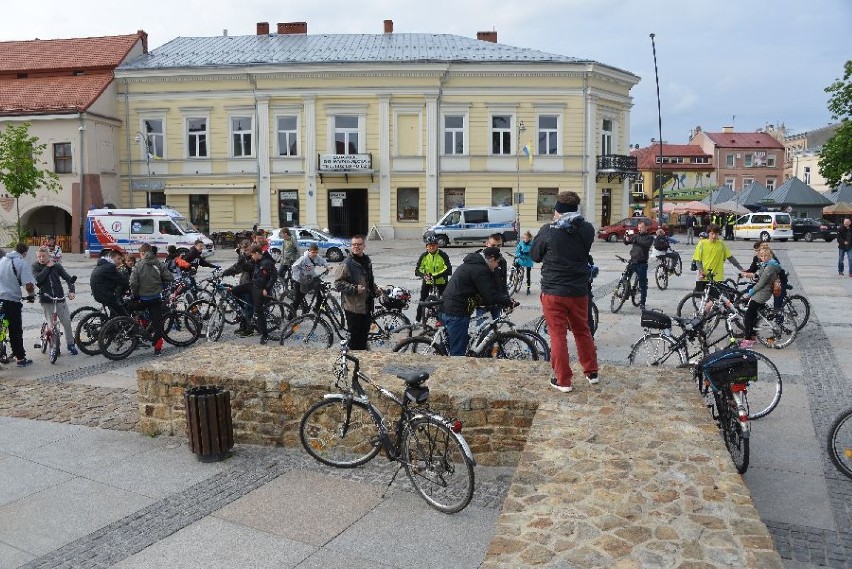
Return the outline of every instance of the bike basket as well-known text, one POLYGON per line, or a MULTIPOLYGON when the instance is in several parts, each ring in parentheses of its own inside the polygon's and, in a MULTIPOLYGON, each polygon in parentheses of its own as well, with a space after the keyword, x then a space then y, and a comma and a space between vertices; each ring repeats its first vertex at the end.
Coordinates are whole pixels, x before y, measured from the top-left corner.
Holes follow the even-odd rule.
POLYGON ((758 366, 757 357, 753 352, 737 348, 731 348, 710 355, 699 362, 698 366, 709 380, 716 386, 720 386, 733 383, 744 383, 757 380, 758 374, 758 366))
POLYGON ((409 291, 400 287, 388 287, 384 292, 386 293, 380 297, 380 303, 386 308, 394 310, 403 310, 408 307, 409 302, 411 295, 409 291))
POLYGON ((660 329, 670 329, 672 321, 670 317, 659 311, 651 310, 642 310, 641 319, 641 326, 645 328, 660 329))

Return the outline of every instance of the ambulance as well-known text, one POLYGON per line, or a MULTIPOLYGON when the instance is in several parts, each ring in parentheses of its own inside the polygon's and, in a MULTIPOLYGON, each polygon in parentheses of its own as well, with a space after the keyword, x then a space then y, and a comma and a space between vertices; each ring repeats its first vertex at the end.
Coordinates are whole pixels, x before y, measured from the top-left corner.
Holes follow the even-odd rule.
POLYGON ((118 249, 124 252, 137 253, 140 244, 147 243, 158 248, 158 256, 165 257, 167 247, 172 244, 181 252, 187 252, 199 238, 204 243, 205 249, 201 256, 208 257, 214 253, 213 241, 201 233, 178 211, 168 208, 135 208, 133 209, 93 209, 88 212, 86 228, 87 253, 92 257, 98 257, 104 249, 118 249))

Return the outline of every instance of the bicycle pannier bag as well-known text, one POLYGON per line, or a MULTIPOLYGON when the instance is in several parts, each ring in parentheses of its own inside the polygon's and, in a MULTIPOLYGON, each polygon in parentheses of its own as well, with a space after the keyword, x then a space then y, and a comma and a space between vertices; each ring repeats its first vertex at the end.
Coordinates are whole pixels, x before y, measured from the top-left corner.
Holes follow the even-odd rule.
POLYGON ((641 326, 645 328, 660 329, 671 329, 671 318, 661 312, 653 310, 642 310, 641 319, 641 326))
POLYGON ((705 376, 716 386, 720 386, 732 383, 744 383, 757 380, 758 372, 757 356, 752 351, 735 348, 731 348, 709 355, 698 364, 703 371, 705 376))

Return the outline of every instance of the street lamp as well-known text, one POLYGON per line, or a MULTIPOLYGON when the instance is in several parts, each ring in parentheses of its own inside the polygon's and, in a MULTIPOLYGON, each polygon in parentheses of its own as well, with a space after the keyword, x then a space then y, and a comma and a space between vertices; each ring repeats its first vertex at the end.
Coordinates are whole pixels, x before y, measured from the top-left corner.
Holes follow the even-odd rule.
MULTIPOLYGON (((136 143, 144 145, 147 173, 146 191, 150 197, 151 185, 151 171, 150 167, 151 151, 149 137, 138 131, 134 139, 136 143)), ((134 190, 131 187, 131 192, 134 190)))
MULTIPOLYGON (((520 180, 520 156, 523 151, 521 144, 521 134, 525 132, 526 128, 523 121, 519 121, 517 131, 518 132, 517 139, 516 164, 516 180, 517 192, 515 198, 516 206, 518 206, 522 203, 520 180)), ((515 229, 518 235, 517 237, 520 241, 520 208, 516 207, 516 216, 515 229)))

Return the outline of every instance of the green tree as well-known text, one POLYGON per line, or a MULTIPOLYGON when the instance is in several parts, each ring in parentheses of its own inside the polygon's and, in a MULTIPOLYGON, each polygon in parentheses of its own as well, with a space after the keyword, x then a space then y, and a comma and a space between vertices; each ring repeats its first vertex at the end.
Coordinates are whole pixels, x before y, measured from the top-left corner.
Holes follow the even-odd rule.
POLYGON ((835 133, 824 145, 818 165, 820 172, 830 187, 835 187, 844 182, 852 182, 852 79, 852 60, 845 62, 843 79, 838 79, 824 91, 831 94, 828 104, 828 109, 832 114, 833 120, 840 120, 840 124, 835 133))
POLYGON ((13 239, 16 243, 23 240, 28 232, 22 231, 20 217, 19 198, 24 195, 35 197, 39 189, 56 192, 61 189, 58 176, 53 172, 42 167, 48 165, 41 157, 48 145, 38 143, 38 138, 30 135, 28 122, 18 125, 9 124, 4 131, 0 131, 0 184, 5 188, 5 192, 15 198, 17 219, 13 239))

